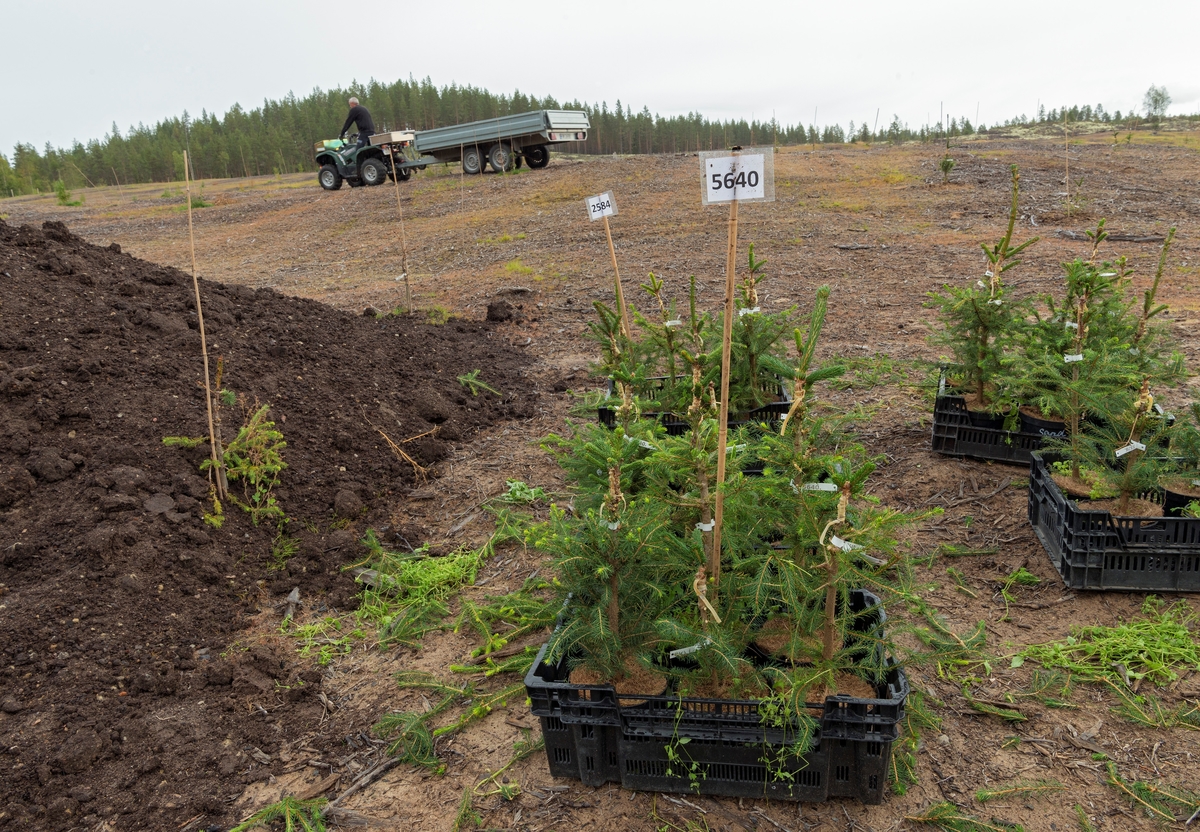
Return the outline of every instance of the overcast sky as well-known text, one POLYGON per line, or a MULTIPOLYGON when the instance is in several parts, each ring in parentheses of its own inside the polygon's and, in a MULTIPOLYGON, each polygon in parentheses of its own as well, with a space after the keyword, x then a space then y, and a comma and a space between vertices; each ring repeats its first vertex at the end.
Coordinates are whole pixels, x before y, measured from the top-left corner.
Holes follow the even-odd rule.
POLYGON ((603 0, 541 3, 459 2, 270 2, 215 0, 193 3, 0 0, 0 63, 7 77, 0 87, 0 151, 10 156, 16 142, 62 146, 103 136, 115 121, 120 129, 202 109, 222 115, 234 102, 251 109, 267 99, 362 81, 429 77, 436 86, 458 84, 592 102, 620 102, 666 116, 696 111, 712 118, 778 118, 781 123, 829 123, 890 122, 894 113, 913 127, 937 119, 940 105, 949 113, 989 124, 1045 106, 1101 103, 1110 111, 1138 109, 1149 85, 1166 86, 1173 100, 1169 113, 1200 113, 1200 0, 1149 2, 1030 0, 976 3, 923 0, 860 0, 733 3, 603 0))

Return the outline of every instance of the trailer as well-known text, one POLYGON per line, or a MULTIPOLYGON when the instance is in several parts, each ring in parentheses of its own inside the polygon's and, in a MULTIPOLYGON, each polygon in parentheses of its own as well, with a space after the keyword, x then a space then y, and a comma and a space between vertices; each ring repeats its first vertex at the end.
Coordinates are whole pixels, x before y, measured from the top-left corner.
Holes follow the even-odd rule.
POLYGON ((479 174, 488 164, 496 171, 510 170, 524 162, 532 169, 544 168, 549 162, 549 145, 584 141, 591 126, 587 115, 584 111, 540 110, 416 132, 414 147, 419 155, 441 162, 461 161, 465 174, 479 174))
POLYGON ((320 168, 318 179, 325 190, 337 190, 344 182, 352 187, 381 184, 388 178, 408 179, 414 169, 423 169, 429 164, 461 161, 465 173, 481 174, 488 164, 496 171, 510 170, 526 162, 532 170, 548 165, 550 145, 585 141, 590 124, 584 111, 539 110, 423 131, 389 131, 372 135, 364 147, 338 140, 323 140, 314 144, 315 160, 320 168))

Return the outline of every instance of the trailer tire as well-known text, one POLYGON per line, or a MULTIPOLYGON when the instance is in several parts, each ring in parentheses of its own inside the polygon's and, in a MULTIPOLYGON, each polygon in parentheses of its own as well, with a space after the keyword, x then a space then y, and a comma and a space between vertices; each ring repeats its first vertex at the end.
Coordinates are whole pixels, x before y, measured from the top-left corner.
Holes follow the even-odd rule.
POLYGON ((513 164, 516 169, 520 169, 523 165, 523 154, 514 153, 514 160, 513 164))
POLYGON ((480 150, 477 146, 472 145, 467 147, 463 150, 462 165, 464 173, 471 175, 482 174, 485 162, 484 157, 480 150))
POLYGON ((411 177, 412 170, 409 168, 394 168, 393 179, 398 175, 400 183, 406 181, 411 177))
POLYGON ((343 183, 343 179, 335 166, 331 164, 326 164, 321 167, 318 175, 318 181, 323 189, 331 191, 340 189, 343 183))
POLYGON ((497 143, 490 148, 488 154, 488 161, 491 167, 497 172, 513 170, 513 154, 511 149, 506 143, 497 143))
POLYGON ((387 181, 388 177, 388 172, 382 160, 375 158, 368 158, 361 163, 359 172, 362 183, 368 186, 373 186, 381 184, 387 181))
POLYGON ((548 147, 544 145, 539 145, 527 148, 524 155, 528 164, 531 169, 540 169, 546 167, 549 161, 550 156, 548 147))

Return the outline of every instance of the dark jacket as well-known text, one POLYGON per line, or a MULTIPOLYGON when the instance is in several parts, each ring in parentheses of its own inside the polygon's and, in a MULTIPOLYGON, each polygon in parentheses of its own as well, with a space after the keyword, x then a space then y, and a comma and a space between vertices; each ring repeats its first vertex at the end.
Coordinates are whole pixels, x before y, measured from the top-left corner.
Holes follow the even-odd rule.
POLYGON ((370 114, 365 107, 360 104, 351 108, 341 131, 341 135, 345 135, 351 124, 356 124, 360 133, 373 134, 375 131, 374 123, 370 114))

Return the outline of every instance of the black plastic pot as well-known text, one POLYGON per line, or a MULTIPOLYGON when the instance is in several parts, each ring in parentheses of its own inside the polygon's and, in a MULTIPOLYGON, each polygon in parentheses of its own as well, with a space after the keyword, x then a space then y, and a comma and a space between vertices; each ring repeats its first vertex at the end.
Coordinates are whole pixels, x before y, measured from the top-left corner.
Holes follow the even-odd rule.
MULTIPOLYGON (((1160 483, 1164 493, 1163 508, 1165 516, 1180 517, 1183 513, 1183 509, 1190 503, 1194 501, 1200 501, 1200 497, 1176 489, 1180 487, 1180 481, 1169 481, 1160 483)), ((1200 490, 1200 486, 1195 486, 1193 490, 1200 490)), ((1184 478, 1183 484, 1191 481, 1184 478)))
POLYGON ((1064 421, 1035 417, 1022 412, 1019 415, 1021 432, 1038 435, 1048 439, 1066 437, 1066 425, 1064 421))

